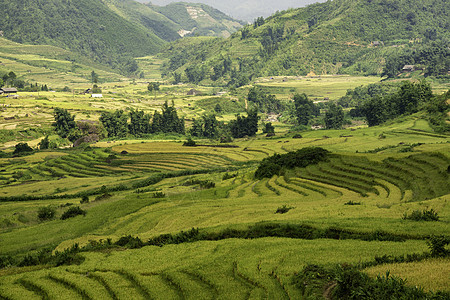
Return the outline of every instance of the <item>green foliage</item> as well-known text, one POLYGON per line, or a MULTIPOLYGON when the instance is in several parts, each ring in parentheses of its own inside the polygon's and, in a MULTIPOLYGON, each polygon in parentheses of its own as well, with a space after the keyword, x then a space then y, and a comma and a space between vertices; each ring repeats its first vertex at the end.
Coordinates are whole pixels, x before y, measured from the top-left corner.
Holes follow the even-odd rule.
POLYGON ((329 151, 319 147, 307 147, 298 150, 294 152, 290 152, 285 154, 276 154, 272 156, 266 158, 262 160, 258 168, 255 173, 255 178, 259 179, 266 178, 270 178, 275 175, 278 175, 283 168, 290 169, 297 167, 303 168, 309 165, 314 164, 327 160, 329 155, 329 151))
POLYGON ((432 256, 439 257, 444 257, 449 255, 450 254, 450 250, 446 249, 445 247, 450 244, 450 238, 447 236, 437 236, 433 235, 427 240, 427 244, 430 250, 432 256))
POLYGON ((85 195, 83 195, 80 201, 80 204, 84 204, 89 203, 89 196, 85 195))
POLYGON ((76 122, 74 120, 75 116, 70 114, 67 109, 59 108, 55 108, 53 113, 55 121, 52 125, 54 126, 57 133, 60 137, 65 138, 69 138, 69 140, 73 142, 81 136, 78 130, 76 122))
POLYGON ((191 138, 189 137, 183 144, 183 146, 187 146, 191 147, 196 146, 196 142, 191 138))
POLYGON ((51 0, 44 3, 31 3, 19 2, 14 4, 6 3, 3 8, 7 15, 0 21, 0 27, 4 29, 6 38, 20 43, 35 44, 49 44, 66 48, 101 62, 128 74, 136 72, 137 64, 132 57, 145 56, 157 52, 165 42, 154 34, 152 30, 140 27, 126 20, 107 6, 104 2, 83 0, 77 1, 51 0))
POLYGON ((38 144, 40 150, 44 150, 49 149, 50 144, 49 137, 47 134, 38 144))
POLYGON ((422 210, 424 211, 415 210, 410 214, 405 213, 403 217, 404 220, 423 221, 439 221, 439 217, 437 213, 434 209, 429 209, 431 210, 422 210))
POLYGON ((75 217, 79 215, 83 215, 84 216, 86 215, 86 211, 82 210, 79 206, 72 206, 66 211, 62 214, 61 219, 61 220, 65 220, 69 218, 75 217))
MULTIPOLYGON (((117 110, 114 112, 103 112, 100 117, 100 121, 108 133, 108 137, 117 137, 121 138, 126 136, 128 132, 127 115, 121 110, 117 110)), ((138 111, 135 115, 139 115, 138 111)))
POLYGON ((19 143, 15 145, 15 148, 13 154, 16 155, 22 155, 29 154, 34 151, 33 150, 27 143, 19 143))
POLYGON ((441 76, 445 78, 449 66, 448 41, 449 37, 446 11, 450 10, 448 2, 443 0, 403 1, 367 0, 349 1, 340 0, 314 4, 301 8, 277 13, 266 19, 257 19, 253 25, 244 26, 239 34, 232 35, 228 40, 218 40, 213 43, 202 40, 187 42, 177 42, 177 51, 171 50, 163 54, 171 60, 171 72, 188 69, 204 76, 195 76, 195 82, 209 78, 217 82, 228 82, 229 87, 237 87, 247 84, 252 78, 260 76, 286 76, 305 75, 312 71, 318 74, 356 74, 373 75, 390 74, 395 77, 405 64, 413 64, 424 69, 425 75, 441 76), (221 64, 223 57, 232 61, 232 72, 223 72, 221 64))
POLYGON ((327 129, 341 129, 343 125, 344 121, 344 112, 342 108, 333 103, 330 103, 328 107, 329 107, 325 115, 324 119, 325 125, 327 129))
POLYGON ((198 186, 202 189, 208 189, 216 187, 214 182, 209 180, 204 180, 192 179, 183 183, 182 185, 185 186, 200 185, 198 186))
POLYGON ((147 134, 151 132, 151 127, 150 123, 151 115, 149 114, 145 114, 143 111, 133 110, 130 113, 130 124, 128 125, 129 131, 129 133, 137 137, 144 136, 142 135, 147 134))
POLYGON ((238 175, 238 173, 231 174, 227 172, 222 176, 222 180, 224 181, 232 178, 236 178, 238 175))
POLYGON ((271 136, 275 135, 275 128, 272 124, 271 122, 267 122, 269 123, 265 123, 264 126, 263 130, 262 130, 264 134, 267 134, 267 136, 271 136))
POLYGON ((288 212, 290 210, 294 208, 292 207, 290 207, 286 205, 283 205, 283 206, 276 208, 278 209, 274 212, 277 214, 284 214, 288 212))
POLYGON ((258 111, 268 113, 279 113, 283 112, 286 108, 284 104, 273 95, 267 95, 261 88, 253 87, 249 90, 247 98, 249 102, 254 104, 258 110, 258 111))
POLYGON ((449 110, 450 112, 450 106, 447 99, 450 99, 450 90, 445 93, 441 95, 433 97, 429 102, 424 105, 425 110, 427 113, 427 117, 430 124, 436 132, 441 133, 445 133, 450 131, 450 125, 447 121, 448 115, 449 110))
POLYGON ((209 139, 215 138, 218 136, 219 132, 219 123, 216 118, 217 117, 213 114, 205 114, 200 118, 202 119, 193 119, 193 124, 191 128, 189 129, 189 133, 193 136, 198 137, 211 138, 209 139))
POLYGON ((374 126, 379 125, 386 121, 402 115, 407 115, 415 113, 424 105, 430 102, 433 96, 430 84, 424 81, 413 83, 409 81, 404 81, 396 93, 384 97, 376 96, 364 103, 361 107, 361 112, 365 117, 369 126, 374 126))
POLYGON ((38 217, 40 221, 44 221, 53 219, 54 218, 56 213, 56 209, 52 206, 50 205, 48 206, 42 207, 38 209, 38 217))
POLYGON ((162 192, 156 192, 154 193, 153 194, 153 198, 165 198, 166 196, 166 194, 162 192))
POLYGON ((318 115, 320 112, 317 106, 316 107, 312 101, 308 99, 307 95, 303 93, 303 94, 294 94, 295 115, 298 125, 307 125, 309 121, 314 115, 318 115))
POLYGON ((230 121, 228 125, 229 129, 233 138, 241 138, 247 136, 254 136, 258 130, 258 122, 259 118, 256 110, 251 110, 247 112, 247 117, 242 117, 239 115, 237 115, 235 120, 230 121))

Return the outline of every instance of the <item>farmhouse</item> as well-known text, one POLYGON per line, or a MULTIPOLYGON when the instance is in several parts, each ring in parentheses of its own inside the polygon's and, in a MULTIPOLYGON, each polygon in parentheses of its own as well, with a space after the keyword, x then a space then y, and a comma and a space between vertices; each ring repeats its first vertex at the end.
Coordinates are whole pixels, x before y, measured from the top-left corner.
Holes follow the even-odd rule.
POLYGON ((9 94, 16 93, 19 91, 15 88, 2 88, 1 90, 0 88, 0 93, 3 94, 9 94))

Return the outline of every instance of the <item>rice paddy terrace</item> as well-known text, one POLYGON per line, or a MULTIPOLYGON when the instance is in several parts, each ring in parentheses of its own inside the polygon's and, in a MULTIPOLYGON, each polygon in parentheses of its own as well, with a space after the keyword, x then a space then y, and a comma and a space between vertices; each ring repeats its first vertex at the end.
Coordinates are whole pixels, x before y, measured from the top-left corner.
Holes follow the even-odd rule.
MULTIPOLYGON (((0 269, 0 299, 11 299, 300 299, 307 296, 295 278, 307 264, 330 265, 338 263, 369 264, 377 257, 395 257, 419 254, 429 250, 425 239, 431 235, 448 235, 450 218, 449 199, 450 182, 449 175, 450 156, 447 137, 428 132, 416 118, 409 119, 383 127, 327 131, 305 132, 302 138, 294 138, 289 134, 268 138, 243 139, 227 145, 182 146, 182 142, 118 141, 114 143, 101 143, 92 148, 38 153, 31 156, 0 160, 0 247, 2 256, 33 260, 46 255, 44 249, 56 249, 59 253, 77 244, 77 264, 36 265, 23 263, 21 267, 0 269), (320 146, 332 152, 327 160, 304 168, 288 169, 273 177, 257 180, 253 175, 261 160, 276 153, 282 154, 308 146, 320 146), (437 222, 415 221, 403 218, 412 212, 432 209, 440 216, 437 222), (37 210, 48 205, 55 207, 56 218, 49 221, 38 221, 37 210), (86 211, 86 215, 63 220, 58 219, 68 207, 77 205, 86 211), (90 201, 79 204, 83 196, 88 196, 90 201), (117 244, 124 236, 126 242, 117 244)), ((419 262, 423 270, 432 273, 440 272, 439 280, 428 282, 397 265, 398 274, 411 280, 410 285, 421 285, 427 290, 448 290, 448 258, 439 260, 430 259, 419 262)), ((373 268, 389 269, 389 264, 373 268)))

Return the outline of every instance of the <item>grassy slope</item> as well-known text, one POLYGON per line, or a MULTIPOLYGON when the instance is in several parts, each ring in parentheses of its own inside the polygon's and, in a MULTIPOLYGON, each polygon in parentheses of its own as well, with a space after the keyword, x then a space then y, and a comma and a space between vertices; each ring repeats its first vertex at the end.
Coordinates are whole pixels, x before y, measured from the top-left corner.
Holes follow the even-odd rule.
POLYGON ((0 22, 0 26, 3 30, 5 37, 20 43, 35 44, 49 44, 71 50, 87 56, 98 61, 115 66, 122 59, 123 55, 132 56, 143 56, 157 52, 165 42, 148 30, 143 29, 126 20, 111 10, 100 1, 69 1, 53 0, 40 3, 25 3, 21 1, 13 4, 3 0, 0 7, 11 17, 4 17, 0 22))
POLYGON ((26 45, 13 42, 4 38, 0 38, 0 70, 7 72, 13 71, 17 74, 19 78, 32 83, 46 84, 50 87, 55 88, 61 88, 65 86, 73 87, 86 86, 90 84, 90 75, 93 70, 98 74, 101 81, 116 81, 122 77, 107 67, 94 62, 83 56, 54 46, 42 45, 26 45))

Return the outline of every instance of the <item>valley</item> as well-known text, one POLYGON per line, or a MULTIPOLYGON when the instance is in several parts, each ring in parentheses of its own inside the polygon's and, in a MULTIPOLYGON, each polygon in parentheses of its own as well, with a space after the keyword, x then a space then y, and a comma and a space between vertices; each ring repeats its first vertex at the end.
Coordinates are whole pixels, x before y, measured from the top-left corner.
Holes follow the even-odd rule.
POLYGON ((335 0, 280 12, 245 25, 204 4, 173 3, 167 6, 112 0, 81 2, 55 0, 29 6, 30 16, 0 21, 5 34, 0 41, 0 299, 449 299, 450 189, 450 95, 448 35, 444 1, 335 0), (76 36, 63 17, 54 19, 46 12, 78 12, 88 7, 97 9, 98 18, 89 12, 79 24, 76 36), (38 34, 51 24, 62 24, 60 35, 48 31, 38 34), (19 28, 39 24, 35 33, 21 34, 19 28), (389 8, 377 24, 372 16, 389 8))

